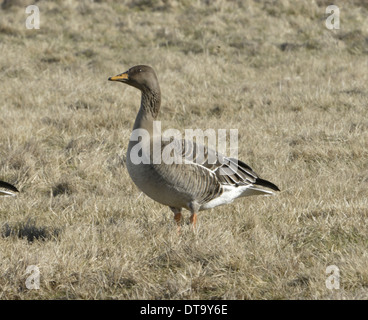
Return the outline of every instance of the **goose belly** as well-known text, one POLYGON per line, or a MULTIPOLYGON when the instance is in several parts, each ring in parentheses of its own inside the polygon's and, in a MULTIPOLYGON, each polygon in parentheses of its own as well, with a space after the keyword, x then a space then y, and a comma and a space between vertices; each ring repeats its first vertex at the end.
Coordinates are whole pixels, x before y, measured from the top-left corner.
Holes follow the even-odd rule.
POLYGON ((182 193, 177 190, 172 186, 165 181, 162 176, 158 173, 154 166, 150 164, 133 164, 129 161, 127 161, 127 168, 130 176, 133 181, 138 188, 148 196, 154 200, 164 205, 172 207, 183 208, 187 208, 191 200, 189 196, 182 193))

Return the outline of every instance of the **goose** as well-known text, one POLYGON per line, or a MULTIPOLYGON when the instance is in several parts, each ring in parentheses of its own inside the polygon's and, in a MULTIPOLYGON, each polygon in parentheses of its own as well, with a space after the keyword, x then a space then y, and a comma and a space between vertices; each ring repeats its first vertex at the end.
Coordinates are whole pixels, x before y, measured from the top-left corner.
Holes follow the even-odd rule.
POLYGON ((0 196, 5 197, 10 196, 14 196, 19 192, 17 188, 9 183, 8 183, 4 181, 0 181, 0 196))
POLYGON ((161 106, 161 92, 157 76, 152 67, 145 65, 137 65, 118 75, 108 78, 109 81, 121 82, 136 88, 141 91, 141 101, 139 110, 134 123, 133 130, 127 149, 126 164, 129 175, 135 184, 141 191, 154 200, 169 207, 174 214, 174 219, 179 229, 182 222, 182 208, 190 211, 190 224, 195 228, 199 211, 212 208, 230 203, 236 198, 255 195, 271 195, 280 190, 276 185, 269 181, 262 179, 245 163, 237 159, 224 156, 216 151, 205 146, 200 146, 194 142, 182 139, 172 141, 176 161, 166 162, 163 151, 161 162, 155 161, 153 151, 155 144, 159 144, 162 151, 169 143, 156 136, 160 130, 155 130, 158 122, 156 120, 161 106), (137 161, 136 150, 141 149, 140 158, 148 161, 137 161), (203 157, 197 157, 197 150, 203 150, 203 157), (209 156, 215 156, 215 161, 208 162, 209 156), (143 132, 148 132, 148 139, 143 139, 143 132), (137 138, 137 132, 141 132, 141 139, 137 138))

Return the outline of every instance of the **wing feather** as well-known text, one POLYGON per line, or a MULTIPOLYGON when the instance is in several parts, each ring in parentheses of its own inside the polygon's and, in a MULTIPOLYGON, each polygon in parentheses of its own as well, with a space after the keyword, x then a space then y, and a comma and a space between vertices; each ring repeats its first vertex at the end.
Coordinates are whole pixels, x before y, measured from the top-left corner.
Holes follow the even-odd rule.
POLYGON ((224 191, 223 186, 263 186, 275 190, 279 190, 275 185, 268 181, 262 179, 254 172, 252 168, 243 162, 234 158, 226 157, 212 149, 188 140, 181 139, 181 140, 176 139, 169 142, 163 142, 162 148, 171 143, 177 161, 165 168, 166 173, 171 172, 173 185, 190 194, 198 203, 202 204, 207 203, 215 198, 220 196, 224 191), (177 168, 179 162, 185 164, 177 168))

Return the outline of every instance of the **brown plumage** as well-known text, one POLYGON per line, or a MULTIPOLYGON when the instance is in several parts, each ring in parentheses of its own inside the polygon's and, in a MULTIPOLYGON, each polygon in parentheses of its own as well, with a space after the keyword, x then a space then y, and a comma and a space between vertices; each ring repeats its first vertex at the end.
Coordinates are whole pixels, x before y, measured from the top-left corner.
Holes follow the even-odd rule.
POLYGON ((155 163, 153 154, 154 146, 158 146, 160 151, 164 150, 168 143, 161 140, 161 137, 154 136, 154 127, 161 103, 161 93, 157 77, 151 66, 139 65, 131 68, 127 71, 114 77, 110 77, 109 81, 119 81, 139 89, 142 94, 140 107, 133 128, 133 132, 128 146, 127 157, 127 169, 133 181, 143 192, 156 201, 170 207, 174 214, 175 221, 180 225, 182 208, 190 209, 191 215, 190 221, 195 225, 198 211, 207 209, 232 202, 235 198, 252 195, 263 194, 273 194, 271 190, 279 191, 278 187, 269 181, 261 179, 248 165, 236 159, 226 157, 204 146, 200 146, 204 153, 200 155, 197 151, 199 146, 192 141, 182 140, 176 140, 169 142, 173 148, 174 160, 172 164, 167 164, 170 155, 160 154, 163 162, 155 163), (142 158, 148 159, 146 163, 137 163, 132 153, 141 147, 142 158), (149 133, 149 141, 136 139, 135 130, 141 130, 149 133), (215 163, 209 163, 208 158, 216 159, 215 163), (272 190, 263 189, 265 187, 272 190))

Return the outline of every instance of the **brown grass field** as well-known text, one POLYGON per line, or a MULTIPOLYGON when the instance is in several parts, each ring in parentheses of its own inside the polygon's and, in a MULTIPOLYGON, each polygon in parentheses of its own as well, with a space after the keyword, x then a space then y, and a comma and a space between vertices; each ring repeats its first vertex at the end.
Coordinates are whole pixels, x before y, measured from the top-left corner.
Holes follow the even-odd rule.
POLYGON ((21 190, 17 197, 0 199, 0 299, 368 299, 368 293, 368 105, 368 6, 365 0, 333 1, 340 8, 340 30, 328 30, 325 25, 327 0, 167 1, 163 0, 89 1, 37 1, 40 12, 40 29, 26 29, 25 7, 32 1, 5 1, 0 10, 0 179, 14 184, 21 190), (264 178, 276 183, 282 191, 273 197, 250 197, 236 200, 233 204, 201 212, 197 231, 184 224, 181 235, 177 234, 171 211, 142 194, 132 182, 125 167, 125 154, 141 95, 136 89, 106 80, 136 64, 149 64, 155 69, 160 81, 162 96, 161 120, 163 128, 239 129, 239 157, 264 178), (340 273, 340 289, 327 289, 326 267, 331 265, 338 266, 340 273), (39 267, 40 289, 26 288, 27 266, 39 267))

